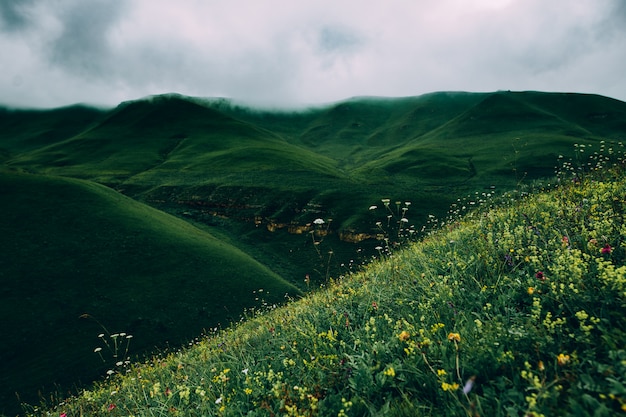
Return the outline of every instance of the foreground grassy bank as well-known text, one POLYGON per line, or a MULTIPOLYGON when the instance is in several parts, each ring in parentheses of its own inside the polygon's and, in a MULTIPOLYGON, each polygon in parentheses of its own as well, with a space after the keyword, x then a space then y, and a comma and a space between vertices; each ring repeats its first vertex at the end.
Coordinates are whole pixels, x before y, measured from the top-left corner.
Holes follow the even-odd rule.
POLYGON ((369 266, 364 272, 345 277, 304 298, 248 319, 229 329, 207 335, 190 347, 137 365, 47 411, 36 408, 29 409, 30 415, 79 416, 103 415, 110 416, 241 416, 385 415, 400 416, 439 415, 465 416, 544 415, 611 415, 626 411, 626 287, 625 240, 626 184, 620 167, 604 170, 548 190, 504 201, 497 210, 473 212, 459 221, 451 222, 420 242, 369 266))

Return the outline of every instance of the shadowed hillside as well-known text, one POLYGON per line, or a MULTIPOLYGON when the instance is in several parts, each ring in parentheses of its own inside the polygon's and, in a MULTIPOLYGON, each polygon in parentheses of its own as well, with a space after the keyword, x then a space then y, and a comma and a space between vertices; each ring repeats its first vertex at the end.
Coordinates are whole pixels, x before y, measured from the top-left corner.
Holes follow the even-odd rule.
POLYGON ((96 336, 103 331, 94 320, 78 318, 83 314, 88 313, 113 332, 126 332, 133 335, 130 353, 150 352, 157 346, 164 348, 167 342, 177 346, 198 335, 205 329, 237 320, 244 308, 260 307, 263 301, 271 303, 284 301, 285 294, 297 295, 299 291, 267 268, 232 246, 178 219, 136 202, 100 185, 79 180, 6 173, 0 175, 0 204, 2 211, 0 224, 0 277, 2 296, 0 333, 4 335, 0 344, 0 404, 6 404, 15 400, 12 393, 19 392, 23 399, 33 403, 37 389, 53 390, 58 382, 65 389, 81 380, 87 382, 112 368, 116 361, 108 354, 107 363, 102 363, 92 349, 103 346, 96 336))

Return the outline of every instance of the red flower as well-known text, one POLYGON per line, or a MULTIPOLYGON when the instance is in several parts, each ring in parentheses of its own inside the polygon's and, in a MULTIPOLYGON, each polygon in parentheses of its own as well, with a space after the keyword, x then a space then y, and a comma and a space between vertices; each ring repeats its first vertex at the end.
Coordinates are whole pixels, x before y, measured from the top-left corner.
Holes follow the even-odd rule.
POLYGON ((111 411, 116 408, 116 405, 112 403, 107 407, 108 412, 109 411, 111 411))
POLYGON ((608 244, 607 244, 601 249, 601 253, 604 254, 610 254, 612 251, 612 247, 608 244))
POLYGON ((536 278, 542 281, 546 281, 544 280, 546 279, 543 272, 542 271, 538 271, 535 275, 536 278))

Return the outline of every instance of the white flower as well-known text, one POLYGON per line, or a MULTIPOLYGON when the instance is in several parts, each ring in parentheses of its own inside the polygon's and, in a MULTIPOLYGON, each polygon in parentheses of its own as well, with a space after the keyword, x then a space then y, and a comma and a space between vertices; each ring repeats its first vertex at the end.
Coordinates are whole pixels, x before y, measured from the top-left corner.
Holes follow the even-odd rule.
POLYGON ((102 348, 100 347, 98 347, 94 349, 95 354, 96 353, 102 351, 102 348))
POLYGON ((323 219, 319 218, 315 219, 313 223, 317 225, 321 225, 325 223, 323 219))
POLYGON ((246 376, 248 374, 249 370, 250 369, 246 368, 242 370, 242 374, 243 372, 246 376))
POLYGON ((221 396, 219 397, 215 400, 215 404, 221 404, 223 400, 223 399, 221 396))
POLYGON ((375 205, 373 205, 369 207, 369 210, 373 210, 377 209, 377 206, 375 205))
POLYGON ((464 394, 468 394, 472 389, 474 385, 474 382, 476 377, 474 376, 473 376, 467 380, 463 388, 463 392, 464 394))

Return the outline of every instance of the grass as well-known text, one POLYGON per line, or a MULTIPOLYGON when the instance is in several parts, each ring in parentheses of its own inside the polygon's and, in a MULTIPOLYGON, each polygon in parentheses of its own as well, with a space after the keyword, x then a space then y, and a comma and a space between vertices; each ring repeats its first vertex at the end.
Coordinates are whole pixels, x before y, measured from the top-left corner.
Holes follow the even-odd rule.
POLYGON ((11 320, 0 322, 0 332, 5 336, 0 343, 0 384, 3 388, 0 409, 15 401, 15 391, 26 401, 37 401, 37 391, 71 390, 72 385, 96 378, 112 366, 110 360, 103 364, 93 353, 102 329, 93 321, 78 318, 86 312, 110 329, 135 335, 131 351, 137 358, 158 348, 165 349, 168 343, 178 346, 210 327, 224 326, 240 317, 241 311, 261 306, 262 302, 283 303, 285 294, 298 295, 298 289, 237 248, 179 219, 132 200, 101 185, 79 180, 26 174, 0 173, 2 217, 0 223, 0 280, 3 289, 0 313, 11 320))
POLYGON ((626 203, 623 151, 619 150, 617 164, 609 163, 605 152, 591 156, 592 172, 581 169, 586 166, 564 163, 554 186, 538 186, 530 193, 509 193, 493 201, 479 200, 478 208, 459 218, 452 216, 421 241, 394 252, 360 272, 334 280, 327 286, 287 305, 248 316, 246 320, 222 331, 210 332, 189 347, 133 365, 124 372, 49 409, 31 408, 30 415, 61 415, 210 416, 261 415, 312 416, 316 415, 471 416, 615 415, 626 410, 626 328, 623 318, 626 311, 626 250, 624 218, 626 203))
MULTIPOLYGON (((15 332, 9 320, 3 329, 19 336, 9 339, 11 352, 23 351, 25 357, 34 358, 43 350, 28 342, 39 335, 38 325, 57 346, 74 346, 67 350, 50 349, 32 366, 33 378, 4 378, 2 398, 12 398, 16 382, 24 399, 41 389, 49 393, 50 381, 75 381, 84 369, 99 369, 97 356, 86 347, 101 330, 93 321, 88 330, 75 305, 94 305, 104 312, 93 315, 114 331, 133 332, 132 353, 139 353, 164 343, 191 337, 215 321, 225 323, 240 316, 248 301, 257 306, 249 276, 259 276, 280 286, 316 287, 334 277, 345 275, 377 254, 373 213, 366 208, 385 198, 412 202, 408 216, 417 229, 430 226, 432 215, 440 219, 460 196, 492 194, 517 189, 537 178, 552 176, 557 158, 579 160, 582 153, 601 148, 601 140, 621 139, 626 131, 626 109, 622 102, 595 95, 499 92, 495 93, 441 93, 394 99, 364 97, 300 111, 269 111, 238 106, 223 100, 205 101, 171 94, 125 103, 110 111, 79 106, 48 111, 0 110, 0 156, 2 175, 3 244, 8 248, 3 258, 5 311, 21 325, 15 332), (36 372, 91 355, 94 367, 79 367, 38 380, 36 372), (177 290, 170 278, 181 273, 189 278, 179 286, 187 293, 200 284, 204 289, 171 304, 168 297, 177 290), (185 225, 131 201, 111 189, 184 220, 185 225), (54 340, 52 329, 70 324, 83 332, 75 343, 76 330, 67 330, 54 340), (181 327, 168 315, 171 308, 192 318, 181 327), (312 235, 316 218, 325 219, 329 234, 312 235), (232 288, 243 291, 250 285, 248 295, 229 300, 224 294, 232 288), (137 333, 133 317, 140 317, 145 337, 137 333), (240 275, 228 272, 232 262, 242 268, 240 275), (93 288, 94 300, 78 292, 93 288), (225 262, 218 256, 222 250, 230 254, 225 262), (198 262, 189 262, 189 253, 197 255, 198 262), (195 247, 190 237, 199 235, 195 247), (137 313, 141 307, 153 314, 137 313), (76 288, 76 282, 85 283, 85 288, 76 288), (153 284, 168 281, 170 287, 153 284), (71 177, 90 181, 72 182, 71 177), (47 307, 45 315, 36 306, 47 307)), ((6 362, 7 372, 25 372, 18 362, 6 362)), ((271 292, 270 305, 282 299, 283 291, 271 292)), ((67 383, 57 389, 67 393, 67 383)))

